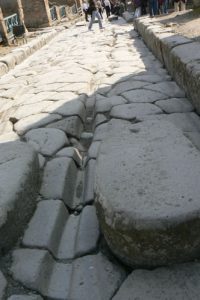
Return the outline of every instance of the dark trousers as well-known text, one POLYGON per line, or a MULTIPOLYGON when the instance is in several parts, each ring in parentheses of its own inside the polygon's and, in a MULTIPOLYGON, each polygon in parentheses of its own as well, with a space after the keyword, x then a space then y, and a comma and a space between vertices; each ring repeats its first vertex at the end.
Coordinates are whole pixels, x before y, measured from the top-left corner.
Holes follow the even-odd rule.
POLYGON ((149 0, 149 10, 150 16, 155 16, 157 14, 158 10, 157 0, 149 0))
POLYGON ((88 14, 87 10, 83 10, 84 14, 85 14, 85 18, 86 22, 90 21, 88 19, 88 14))
POLYGON ((111 11, 109 6, 105 6, 105 7, 107 18, 111 15, 110 14, 111 11))

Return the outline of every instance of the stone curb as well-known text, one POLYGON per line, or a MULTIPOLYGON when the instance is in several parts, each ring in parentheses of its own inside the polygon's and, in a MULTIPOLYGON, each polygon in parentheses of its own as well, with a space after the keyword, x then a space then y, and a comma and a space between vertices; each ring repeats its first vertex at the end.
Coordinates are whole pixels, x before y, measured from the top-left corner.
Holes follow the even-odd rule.
POLYGON ((23 45, 20 47, 15 49, 10 53, 0 58, 0 76, 2 76, 9 72, 12 69, 17 65, 19 64, 32 54, 45 45, 52 39, 57 35, 57 31, 54 29, 53 31, 36 38, 36 39, 31 41, 25 45, 23 45))
POLYGON ((163 28, 163 26, 157 22, 152 20, 147 17, 142 17, 144 18, 135 19, 134 24, 135 30, 138 31, 147 45, 158 59, 160 60, 177 83, 184 89, 186 93, 188 98, 190 99, 197 110, 200 113, 200 68, 200 53, 199 49, 200 45, 199 43, 185 37, 178 35, 174 33, 168 28, 163 28))
MULTIPOLYGON (((0 58, 0 77, 4 75, 27 58, 45 45, 51 40, 58 34, 57 30, 52 28, 52 31, 42 35, 40 38, 40 36, 24 45, 20 47, 15 49, 10 53, 0 58)), ((73 20, 70 21, 70 24, 67 24, 69 27, 75 24, 80 18, 73 20)))

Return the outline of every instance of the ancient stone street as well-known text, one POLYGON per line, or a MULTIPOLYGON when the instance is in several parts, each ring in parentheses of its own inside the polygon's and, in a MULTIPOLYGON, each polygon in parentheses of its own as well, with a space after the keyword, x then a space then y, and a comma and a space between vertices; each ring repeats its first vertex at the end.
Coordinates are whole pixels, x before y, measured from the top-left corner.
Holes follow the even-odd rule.
POLYGON ((93 24, 93 30, 89 32, 86 26, 76 26, 60 31, 54 39, 0 79, 0 143, 0 190, 1 194, 0 231, 2 238, 0 242, 1 257, 0 266, 0 299, 19 300, 39 300, 43 299, 60 300, 168 300, 199 299, 200 275, 200 266, 197 260, 200 252, 199 226, 200 222, 199 180, 200 168, 200 118, 183 90, 172 79, 168 72, 147 47, 132 25, 121 18, 110 23, 105 22, 105 29, 100 31, 97 24, 93 24))

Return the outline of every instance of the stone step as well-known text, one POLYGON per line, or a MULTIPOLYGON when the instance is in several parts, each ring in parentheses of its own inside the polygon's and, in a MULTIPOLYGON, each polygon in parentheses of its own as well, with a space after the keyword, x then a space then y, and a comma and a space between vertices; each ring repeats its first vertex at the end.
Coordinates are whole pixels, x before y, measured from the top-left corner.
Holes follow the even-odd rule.
POLYGON ((155 300, 166 299, 173 300, 171 299, 182 300, 189 300, 187 299, 199 300, 200 288, 200 263, 189 263, 187 264, 182 264, 171 266, 167 268, 159 268, 152 271, 144 270, 136 270, 132 272, 124 282, 117 293, 113 298, 113 300, 120 300, 124 299, 129 300, 135 299, 142 300, 155 300))
POLYGON ((13 254, 13 263, 11 268, 11 272, 14 279, 21 283, 26 287, 32 290, 37 291, 45 297, 56 300, 65 300, 70 299, 79 300, 84 299, 91 300, 95 299, 100 300, 102 299, 109 300, 117 290, 124 279, 126 274, 122 268, 110 262, 106 257, 101 254, 85 256, 86 257, 79 258, 70 263, 65 264, 56 262, 47 251, 35 249, 16 249, 13 254))
POLYGON ((11 247, 12 247, 21 234, 29 220, 36 206, 36 199, 40 184, 39 173, 39 165, 37 153, 27 144, 17 141, 13 141, 11 142, 1 143, 0 152, 0 205, 1 208, 0 213, 1 217, 0 218, 0 251, 4 253, 11 247))
POLYGON ((95 207, 89 206, 85 207, 80 215, 77 216, 69 214, 62 201, 58 200, 46 200, 40 202, 34 215, 30 222, 23 238, 22 244, 26 247, 45 249, 52 253, 56 259, 65 260, 88 254, 96 250, 100 232, 99 233, 99 228, 95 207))
POLYGON ((73 204, 73 199, 75 191, 76 181, 77 177, 78 169, 74 162, 72 158, 66 157, 58 157, 48 162, 44 170, 43 180, 40 193, 44 199, 63 200, 68 207, 71 207, 73 204))
POLYGON ((113 120, 108 123, 108 132, 101 146, 97 160, 95 186, 97 212, 102 230, 108 244, 113 252, 125 263, 131 266, 156 266, 191 260, 199 256, 200 240, 198 230, 200 222, 199 215, 200 207, 199 198, 200 188, 198 184, 200 165, 200 153, 192 143, 183 135, 182 131, 169 122, 153 119, 132 125, 128 121, 113 120))

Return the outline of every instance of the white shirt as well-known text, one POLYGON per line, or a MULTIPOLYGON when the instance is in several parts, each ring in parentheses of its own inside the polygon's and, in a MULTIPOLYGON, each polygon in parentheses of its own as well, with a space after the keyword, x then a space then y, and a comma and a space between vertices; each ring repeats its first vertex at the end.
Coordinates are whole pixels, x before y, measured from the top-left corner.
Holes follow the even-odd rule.
POLYGON ((84 10, 87 10, 89 6, 89 4, 84 2, 82 6, 83 11, 84 10))
POLYGON ((105 7, 106 6, 112 7, 111 6, 110 1, 108 0, 104 0, 105 7))

